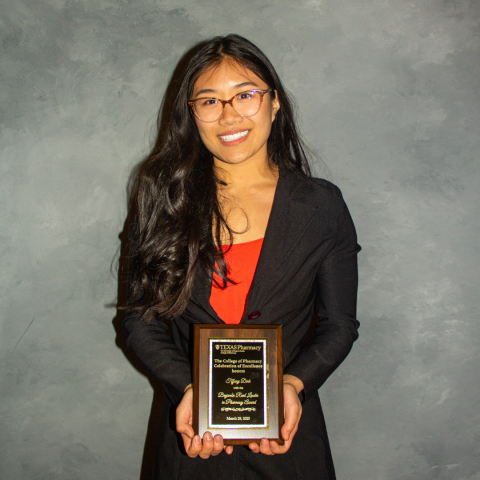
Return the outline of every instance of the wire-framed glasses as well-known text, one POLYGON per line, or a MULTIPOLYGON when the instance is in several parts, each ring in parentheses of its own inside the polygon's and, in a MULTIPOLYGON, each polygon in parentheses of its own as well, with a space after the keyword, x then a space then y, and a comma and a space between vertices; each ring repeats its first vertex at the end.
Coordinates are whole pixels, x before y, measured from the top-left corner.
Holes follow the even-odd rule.
POLYGON ((212 97, 203 97, 188 101, 188 105, 192 108, 194 115, 200 120, 209 123, 217 121, 222 116, 225 105, 230 104, 233 109, 242 117, 249 117, 254 115, 259 111, 264 95, 273 89, 254 89, 244 92, 238 93, 229 100, 223 100, 212 97))

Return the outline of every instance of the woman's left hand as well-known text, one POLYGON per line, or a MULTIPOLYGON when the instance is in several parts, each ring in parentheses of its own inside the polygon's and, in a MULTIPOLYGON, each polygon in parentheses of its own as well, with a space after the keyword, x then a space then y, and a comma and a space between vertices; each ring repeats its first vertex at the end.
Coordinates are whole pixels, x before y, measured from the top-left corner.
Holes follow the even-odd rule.
POLYGON ((303 383, 297 378, 289 375, 285 375, 283 388, 284 396, 284 410, 285 422, 281 429, 281 434, 285 444, 280 446, 276 441, 270 441, 264 437, 259 444, 254 443, 248 444, 251 451, 255 453, 262 453, 266 455, 282 454, 288 451, 295 435, 297 431, 302 412, 302 406, 300 401, 298 395, 303 388, 303 383))
POLYGON ((234 451, 232 446, 224 446, 223 437, 217 434, 214 438, 210 432, 206 432, 203 437, 203 441, 199 435, 195 435, 192 426, 192 416, 193 390, 190 384, 185 390, 183 397, 176 410, 176 429, 181 435, 187 455, 192 458, 199 456, 204 459, 217 455, 224 450, 228 455, 234 451))

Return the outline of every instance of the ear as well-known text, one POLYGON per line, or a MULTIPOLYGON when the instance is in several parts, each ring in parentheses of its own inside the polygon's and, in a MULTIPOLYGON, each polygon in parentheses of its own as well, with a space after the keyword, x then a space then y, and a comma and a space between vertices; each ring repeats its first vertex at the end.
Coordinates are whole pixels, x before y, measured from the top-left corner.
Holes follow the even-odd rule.
POLYGON ((280 103, 278 99, 277 91, 275 89, 274 94, 275 92, 275 98, 272 99, 272 122, 274 121, 276 114, 280 108, 280 103))

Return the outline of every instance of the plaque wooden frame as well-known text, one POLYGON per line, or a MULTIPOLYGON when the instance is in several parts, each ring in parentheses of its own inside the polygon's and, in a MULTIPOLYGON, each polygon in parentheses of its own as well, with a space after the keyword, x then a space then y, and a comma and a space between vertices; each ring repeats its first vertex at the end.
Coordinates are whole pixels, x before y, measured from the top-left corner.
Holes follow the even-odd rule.
MULTIPOLYGON (((208 430, 213 436, 221 434, 226 445, 246 445, 250 443, 259 443, 262 438, 274 440, 280 445, 284 444, 281 434, 281 428, 284 423, 283 394, 282 325, 266 325, 194 324, 193 388, 193 426, 194 432, 202 437, 208 430), (213 347, 215 343, 234 345, 237 341, 241 348, 249 348, 248 345, 266 345, 265 355, 266 363, 263 367, 265 371, 266 386, 262 383, 266 392, 266 402, 262 411, 266 422, 259 426, 246 422, 239 425, 213 425, 212 416, 212 406, 209 399, 215 398, 212 386, 210 391, 210 381, 218 370, 212 369, 213 347)), ((237 378, 240 374, 230 374, 237 378)), ((217 351, 220 345, 216 345, 217 351)))

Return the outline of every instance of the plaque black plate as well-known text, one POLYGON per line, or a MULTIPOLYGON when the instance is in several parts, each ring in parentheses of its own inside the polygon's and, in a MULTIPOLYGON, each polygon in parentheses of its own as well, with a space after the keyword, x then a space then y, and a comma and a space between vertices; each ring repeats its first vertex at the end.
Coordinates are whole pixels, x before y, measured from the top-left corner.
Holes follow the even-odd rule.
POLYGON ((209 415, 208 428, 226 428, 234 426, 238 428, 267 427, 269 422, 266 408, 268 390, 267 365, 267 339, 243 339, 239 340, 217 339, 209 339, 209 348, 210 363, 209 370, 209 415))

